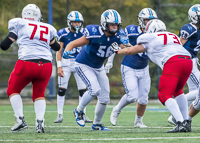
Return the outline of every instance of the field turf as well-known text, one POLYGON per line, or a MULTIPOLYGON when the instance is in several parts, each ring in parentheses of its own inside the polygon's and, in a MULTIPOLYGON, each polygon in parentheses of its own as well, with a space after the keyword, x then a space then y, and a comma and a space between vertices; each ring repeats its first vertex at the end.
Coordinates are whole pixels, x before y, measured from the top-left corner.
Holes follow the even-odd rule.
MULTIPOLYGON (((52 143, 57 142, 62 143, 67 142, 71 143, 77 142, 82 143, 99 142, 112 143, 121 142, 153 143, 157 142, 162 143, 195 143, 200 142, 200 116, 198 115, 193 119, 192 124, 192 132, 188 133, 168 133, 166 132, 174 127, 167 122, 167 118, 169 117, 169 113, 165 106, 160 105, 148 105, 144 116, 143 121, 149 128, 142 129, 134 128, 133 126, 136 110, 135 112, 136 107, 134 103, 134 105, 130 105, 124 108, 119 116, 117 126, 112 126, 109 120, 113 105, 108 105, 108 107, 103 118, 102 123, 107 127, 111 129, 111 131, 91 131, 91 123, 87 123, 85 127, 81 127, 76 124, 73 112, 75 105, 65 105, 64 110, 64 119, 63 123, 57 124, 53 123, 53 122, 57 116, 57 110, 56 105, 47 105, 45 116, 45 133, 41 133, 39 134, 35 132, 35 116, 34 109, 33 105, 24 105, 24 112, 25 120, 28 125, 28 129, 15 133, 10 132, 11 127, 15 124, 12 107, 9 105, 4 105, 0 106, 0 142, 45 142, 52 143)), ((87 115, 90 119, 94 118, 95 105, 88 105, 87 110, 87 115)))

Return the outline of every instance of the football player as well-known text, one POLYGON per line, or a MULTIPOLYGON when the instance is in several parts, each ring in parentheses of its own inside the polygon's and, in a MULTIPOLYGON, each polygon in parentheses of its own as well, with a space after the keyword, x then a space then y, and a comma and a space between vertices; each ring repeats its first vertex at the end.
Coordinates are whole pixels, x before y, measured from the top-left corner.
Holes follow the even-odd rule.
MULTIPOLYGON (((128 105, 137 101, 137 107, 135 120, 134 125, 134 127, 141 128, 146 128, 147 126, 143 123, 142 119, 148 102, 148 95, 150 88, 150 82, 151 80, 149 74, 149 68, 148 63, 149 59, 145 52, 141 53, 140 53, 133 55, 125 55, 121 63, 121 71, 123 82, 125 89, 126 93, 121 99, 118 104, 114 107, 110 116, 110 120, 113 126, 117 125, 117 120, 120 113, 123 108, 128 105)), ((153 9, 149 8, 145 8, 140 11, 140 12, 138 16, 139 26, 135 25, 128 25, 125 29, 125 31, 128 36, 130 42, 132 46, 136 45, 137 38, 142 34, 144 33, 144 31, 146 23, 152 19, 157 19, 157 15, 153 9)), ((110 61, 112 60, 107 60, 110 61)))
POLYGON ((16 123, 11 129, 12 132, 16 132, 28 128, 24 118, 23 111, 23 105, 20 93, 25 86, 31 82, 33 91, 32 94, 32 99, 34 103, 34 107, 36 116, 36 132, 39 133, 44 132, 44 116, 46 107, 45 96, 44 98, 45 89, 48 83, 51 76, 52 70, 52 58, 51 49, 57 51, 60 49, 60 45, 54 39, 57 35, 56 29, 51 25, 46 23, 40 22, 42 16, 39 7, 34 4, 29 4, 23 8, 22 13, 22 18, 16 18, 12 19, 8 22, 8 26, 9 32, 7 37, 2 41, 0 46, 2 50, 7 50, 13 42, 17 41, 19 47, 18 54, 18 60, 10 76, 8 83, 7 93, 11 103, 13 109, 15 114, 15 119, 16 123))
POLYGON ((143 52, 146 52, 151 61, 158 65, 163 71, 163 72, 160 78, 159 87, 159 91, 158 96, 161 103, 167 107, 167 108, 175 118, 177 122, 177 126, 167 133, 183 132, 187 132, 191 131, 191 123, 188 119, 187 99, 183 92, 183 88, 187 81, 191 73, 192 69, 192 62, 190 53, 183 47, 178 36, 172 33, 166 31, 166 26, 162 21, 157 19, 153 19, 148 22, 145 29, 146 33, 138 37, 137 41, 137 45, 130 47, 121 49, 116 42, 112 44, 112 48, 118 54, 124 54, 128 55, 135 54, 143 52), (174 95, 175 99, 172 98, 174 95))
POLYGON ((125 34, 124 30, 120 29, 122 23, 120 15, 117 11, 112 9, 108 9, 102 13, 101 18, 101 25, 90 25, 86 26, 84 34, 82 37, 70 43, 66 46, 64 54, 64 58, 67 58, 69 56, 69 52, 76 47, 87 45, 81 50, 76 59, 75 67, 78 74, 86 84, 88 89, 84 94, 81 101, 78 106, 74 111, 74 113, 77 124, 83 127, 86 125, 83 119, 84 112, 83 110, 96 96, 98 100, 95 110, 95 115, 94 120, 92 126, 91 125, 92 130, 100 130, 109 131, 111 130, 102 125, 101 121, 106 110, 107 105, 110 101, 109 93, 110 93, 109 81, 103 66, 104 61, 110 56, 114 53, 111 47, 111 43, 116 42, 121 45, 119 34, 125 34))
MULTIPOLYGON (((189 120, 192 121, 192 119, 200 110, 200 101, 199 82, 199 71, 197 67, 197 61, 198 63, 197 54, 199 49, 200 43, 200 22, 200 4, 196 4, 189 9, 188 13, 189 19, 192 22, 189 24, 185 24, 187 25, 182 27, 185 29, 185 36, 184 38, 184 34, 182 31, 181 35, 183 42, 181 43, 185 42, 184 47, 188 50, 189 50, 193 58, 192 60, 193 62, 193 68, 192 73, 190 76, 190 82, 188 79, 188 83, 190 83, 195 87, 195 90, 198 90, 198 93, 192 96, 191 100, 192 99, 196 98, 195 101, 193 101, 190 107, 189 114, 189 120), (197 77, 197 81, 195 83, 193 77, 197 77), (194 31, 191 33, 189 32, 194 31), (193 80, 193 85, 192 83, 193 80), (197 95, 196 97, 194 96, 197 95), (196 83, 197 82, 199 83, 196 83)), ((189 98, 189 95, 185 94, 187 95, 187 98, 189 98)))
MULTIPOLYGON (((188 16, 191 23, 185 24, 180 30, 179 36, 182 44, 185 49, 192 55, 193 67, 192 72, 187 82, 188 87, 189 89, 189 93, 186 94, 186 97, 188 101, 188 108, 195 99, 199 92, 199 84, 200 72, 197 67, 198 61, 197 55, 199 50, 200 44, 200 29, 199 31, 200 25, 200 4, 195 4, 197 5, 193 5, 188 11, 188 16)), ((172 115, 168 118, 168 122, 173 125, 176 125, 176 121, 172 115)), ((196 109, 198 109, 197 107, 196 109)))
MULTIPOLYGON (((81 13, 77 11, 73 11, 68 14, 67 21, 67 23, 68 27, 60 29, 57 34, 58 34, 58 40, 60 43, 61 48, 60 49, 57 53, 57 59, 58 85, 59 87, 57 97, 57 107, 58 115, 54 123, 62 123, 63 119, 63 108, 65 100, 65 93, 68 86, 69 79, 71 75, 71 73, 73 73, 76 81, 79 92, 79 102, 80 102, 83 95, 86 90, 86 86, 84 82, 82 80, 77 74, 75 70, 75 59, 81 49, 81 47, 77 47, 70 51, 70 56, 66 59, 62 58, 62 55, 65 48, 67 44, 83 36, 84 29, 83 26, 84 19, 81 13)), ((92 121, 85 115, 84 114, 84 119, 86 123, 92 123, 92 121)), ((83 112, 86 113, 86 107, 83 112)))

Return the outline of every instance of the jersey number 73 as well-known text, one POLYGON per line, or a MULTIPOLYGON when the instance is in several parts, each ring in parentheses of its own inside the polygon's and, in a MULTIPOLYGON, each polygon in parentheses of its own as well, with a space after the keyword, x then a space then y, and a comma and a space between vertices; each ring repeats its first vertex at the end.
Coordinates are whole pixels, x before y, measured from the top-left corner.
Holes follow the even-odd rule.
POLYGON ((178 38, 175 34, 170 33, 164 34, 166 33, 162 34, 156 34, 159 36, 163 36, 164 38, 164 43, 162 44, 166 45, 167 44, 168 36, 173 36, 173 42, 177 44, 180 44, 181 46, 181 44, 178 38))

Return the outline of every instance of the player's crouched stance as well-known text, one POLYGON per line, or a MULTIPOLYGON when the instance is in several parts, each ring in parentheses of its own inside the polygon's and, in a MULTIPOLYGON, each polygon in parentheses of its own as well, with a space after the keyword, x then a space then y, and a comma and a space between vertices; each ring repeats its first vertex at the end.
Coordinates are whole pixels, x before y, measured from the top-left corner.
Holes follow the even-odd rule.
POLYGON ((11 104, 15 114, 16 124, 11 128, 11 132, 16 132, 28 128, 28 127, 24 119, 23 110, 23 105, 20 93, 25 86, 31 82, 33 91, 32 94, 32 98, 34 103, 34 107, 36 116, 36 133, 44 133, 44 116, 46 107, 45 96, 44 98, 45 89, 49 81, 52 71, 52 55, 50 50, 50 46, 53 50, 58 51, 60 48, 60 46, 54 39, 57 33, 56 29, 52 26, 48 24, 40 22, 41 16, 41 12, 39 8, 34 4, 29 4, 25 6, 22 12, 22 18, 16 18, 12 19, 8 22, 8 26, 9 32, 7 37, 2 41, 0 46, 2 50, 7 50, 13 42, 17 41, 19 47, 18 54, 18 60, 10 76, 8 83, 7 93, 10 99, 11 104))
POLYGON ((163 70, 163 72, 160 78, 159 89, 158 97, 162 104, 165 105, 174 117, 176 119, 177 123, 176 127, 167 133, 184 132, 191 132, 191 123, 188 119, 188 115, 187 100, 183 92, 183 87, 185 86, 186 82, 190 75, 192 70, 192 62, 190 53, 181 45, 180 40, 177 35, 166 31, 166 27, 164 23, 160 20, 155 19, 148 22, 145 29, 146 33, 138 37, 137 41, 137 45, 128 48, 120 49, 117 43, 112 43, 112 49, 118 54, 124 54, 128 55, 140 53, 146 51, 149 58, 163 70), (175 99, 172 98, 172 95, 177 98, 175 99))

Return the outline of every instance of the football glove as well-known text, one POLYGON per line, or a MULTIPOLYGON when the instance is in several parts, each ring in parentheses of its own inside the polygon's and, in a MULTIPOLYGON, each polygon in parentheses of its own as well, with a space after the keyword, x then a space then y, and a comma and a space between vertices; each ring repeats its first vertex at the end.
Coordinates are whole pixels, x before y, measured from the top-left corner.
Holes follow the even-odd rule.
POLYGON ((111 44, 111 48, 116 54, 118 50, 122 48, 119 46, 117 42, 115 42, 111 44))
POLYGON ((65 51, 63 54, 63 58, 65 59, 74 58, 76 57, 73 55, 72 56, 72 52, 68 50, 69 51, 65 51))
POLYGON ((120 35, 119 35, 121 43, 125 46, 128 47, 130 46, 129 39, 127 35, 126 34, 122 34, 120 35))

